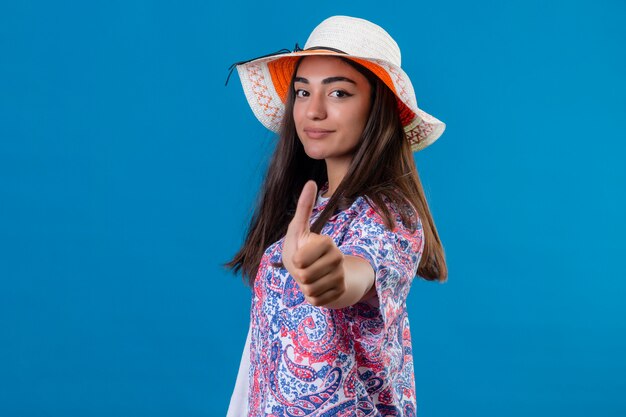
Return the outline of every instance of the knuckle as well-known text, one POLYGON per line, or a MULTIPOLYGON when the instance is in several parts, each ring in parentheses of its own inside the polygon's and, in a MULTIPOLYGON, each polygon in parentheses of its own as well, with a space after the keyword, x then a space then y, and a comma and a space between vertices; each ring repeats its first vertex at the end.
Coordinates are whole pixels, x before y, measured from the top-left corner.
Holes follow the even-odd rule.
POLYGON ((303 264, 302 257, 299 253, 294 253, 294 254, 292 257, 292 262, 295 267, 300 268, 301 268, 303 264))
POLYGON ((301 289, 305 297, 309 298, 313 296, 313 292, 311 287, 307 285, 304 285, 301 289))
POLYGON ((337 267, 341 265, 343 262, 343 254, 339 251, 337 251, 337 252, 333 254, 332 261, 333 266, 337 267))
POLYGON ((315 306, 319 306, 323 305, 322 300, 318 297, 310 296, 312 297, 308 297, 309 299, 309 303, 315 306))
POLYGON ((310 283, 312 278, 310 272, 306 270, 302 270, 299 275, 301 282, 302 282, 306 284, 310 283))

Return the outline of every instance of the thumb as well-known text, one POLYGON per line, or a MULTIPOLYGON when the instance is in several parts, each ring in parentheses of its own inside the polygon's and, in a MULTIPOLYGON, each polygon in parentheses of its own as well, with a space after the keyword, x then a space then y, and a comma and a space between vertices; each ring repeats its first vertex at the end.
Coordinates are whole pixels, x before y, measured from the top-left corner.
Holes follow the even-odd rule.
POLYGON ((292 228, 292 233, 298 235, 310 232, 310 218, 317 194, 317 185, 314 181, 310 180, 304 186, 299 198, 295 214, 290 224, 290 228, 292 228))

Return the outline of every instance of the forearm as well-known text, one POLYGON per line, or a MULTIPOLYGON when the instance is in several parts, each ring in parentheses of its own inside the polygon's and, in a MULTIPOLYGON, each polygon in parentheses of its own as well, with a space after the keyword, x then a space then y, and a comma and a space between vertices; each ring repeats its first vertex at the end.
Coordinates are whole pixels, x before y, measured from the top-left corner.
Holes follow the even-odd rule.
POLYGON ((323 306, 325 307, 335 309, 341 308, 353 305, 360 301, 375 295, 375 272, 369 262, 360 257, 348 255, 344 255, 343 267, 344 271, 345 292, 337 299, 323 306))

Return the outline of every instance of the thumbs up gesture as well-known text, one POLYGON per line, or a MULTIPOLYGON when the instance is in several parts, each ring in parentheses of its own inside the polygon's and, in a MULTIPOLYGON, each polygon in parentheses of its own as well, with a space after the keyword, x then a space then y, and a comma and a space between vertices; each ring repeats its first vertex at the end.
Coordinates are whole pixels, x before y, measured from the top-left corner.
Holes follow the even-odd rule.
POLYGON ((299 198, 295 215, 288 227, 283 246, 282 256, 283 264, 298 284, 307 301, 315 306, 324 306, 340 298, 346 290, 344 263, 344 255, 338 248, 330 236, 317 234, 310 231, 310 218, 317 196, 317 184, 313 181, 308 181, 305 185, 299 198))

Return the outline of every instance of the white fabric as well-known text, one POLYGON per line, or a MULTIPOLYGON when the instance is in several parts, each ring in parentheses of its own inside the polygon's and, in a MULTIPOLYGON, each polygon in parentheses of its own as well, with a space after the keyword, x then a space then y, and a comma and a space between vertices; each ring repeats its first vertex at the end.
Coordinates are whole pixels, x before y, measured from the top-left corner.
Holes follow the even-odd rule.
POLYGON ((240 363, 240 366, 235 385, 226 417, 246 417, 248 414, 248 394, 249 380, 250 358, 250 343, 251 337, 249 328, 248 333, 240 363))

